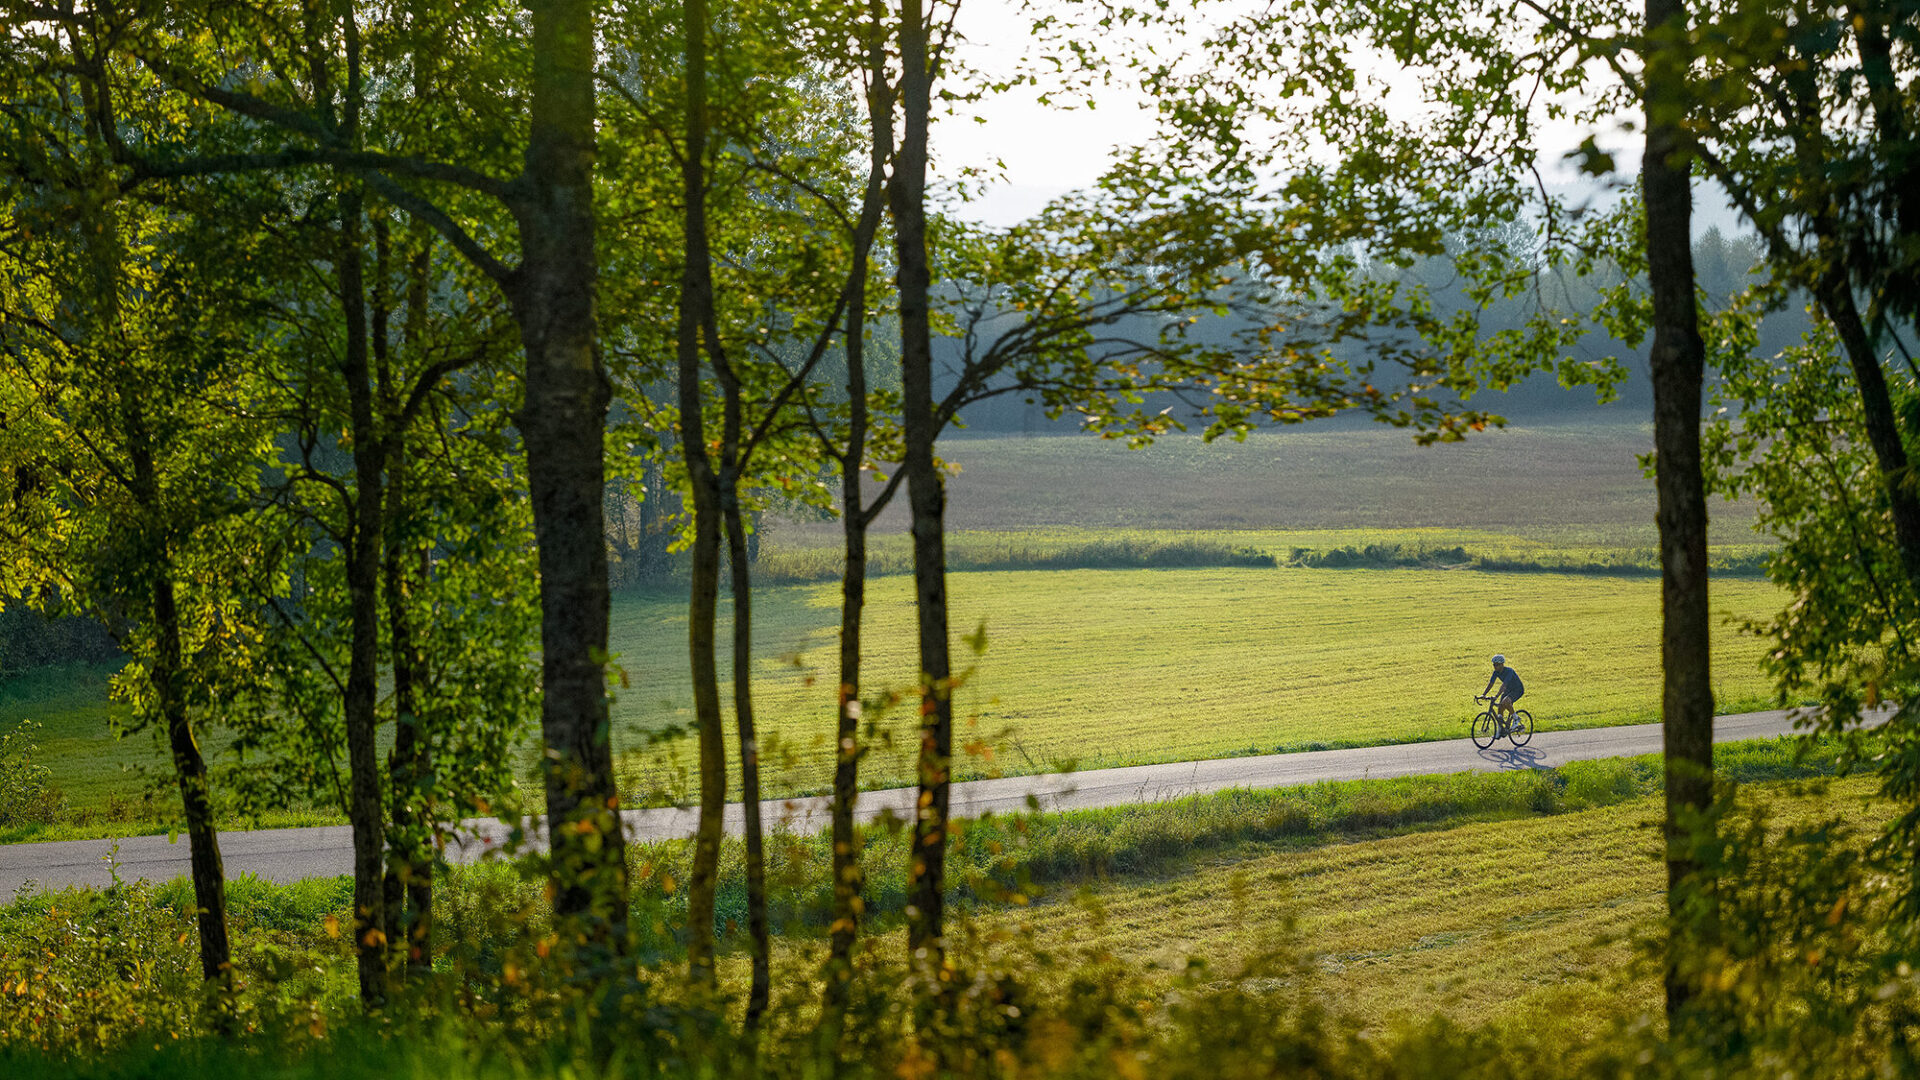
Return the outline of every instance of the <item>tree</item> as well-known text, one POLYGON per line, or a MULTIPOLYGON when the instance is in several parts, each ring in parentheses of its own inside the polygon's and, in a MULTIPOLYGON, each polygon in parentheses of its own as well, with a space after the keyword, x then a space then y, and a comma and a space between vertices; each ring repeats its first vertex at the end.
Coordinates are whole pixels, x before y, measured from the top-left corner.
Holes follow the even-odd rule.
POLYGON ((609 391, 598 348, 594 288, 598 273, 593 187, 596 101, 593 6, 586 0, 539 0, 526 18, 464 8, 451 20, 415 18, 398 11, 369 38, 357 13, 142 4, 75 12, 9 4, 10 22, 49 28, 25 42, 52 69, 85 82, 94 108, 90 117, 129 185, 193 176, 325 168, 365 183, 373 193, 437 231, 500 288, 513 311, 525 353, 524 404, 520 415, 539 549, 542 608, 542 719, 548 819, 557 910, 580 942, 616 952, 624 947, 626 911, 624 844, 612 767, 605 683, 608 601, 603 524, 603 431, 609 391), (528 67, 491 80, 453 79, 455 43, 523 33, 528 67), (368 77, 373 59, 398 67, 416 60, 438 71, 432 107, 422 107, 408 78, 368 77), (190 123, 155 125, 156 141, 134 144, 119 138, 117 124, 142 110, 187 116, 190 123), (347 111, 389 116, 386 148, 367 149, 347 111), (228 141, 205 140, 208 116, 243 117, 253 125, 228 141), (517 236, 520 261, 512 266, 493 254, 506 227, 517 236), (519 117, 517 100, 527 102, 523 144, 497 117, 519 117), (56 32, 76 41, 73 60, 58 54, 56 32))
POLYGON ((1642 165, 1648 286, 1651 299, 1653 338, 1650 360, 1655 396, 1655 453, 1662 573, 1663 749, 1666 767, 1665 826, 1670 931, 1665 980, 1666 1008, 1670 1024, 1678 1024, 1693 993, 1687 965, 1701 944, 1703 890, 1696 850, 1713 800, 1712 743, 1713 716, 1708 608, 1707 517, 1700 445, 1700 418, 1705 349, 1699 330, 1691 247, 1691 144, 1686 128, 1692 96, 1687 73, 1692 61, 1686 7, 1680 0, 1646 0, 1645 147, 1642 165))
POLYGON ((193 214, 130 203, 101 203, 86 185, 54 187, 55 176, 41 175, 38 190, 13 190, 3 212, 9 243, 0 249, 0 345, 7 366, 0 373, 0 461, 11 493, 3 518, 9 542, 9 577, 42 594, 51 588, 104 623, 131 656, 114 689, 133 704, 134 727, 156 725, 168 744, 188 837, 202 975, 220 999, 230 993, 232 967, 213 787, 197 722, 227 683, 255 676, 259 629, 246 605, 219 585, 221 567, 258 565, 264 558, 245 517, 271 434, 225 396, 251 346, 253 297, 240 279, 207 268, 245 255, 193 214))

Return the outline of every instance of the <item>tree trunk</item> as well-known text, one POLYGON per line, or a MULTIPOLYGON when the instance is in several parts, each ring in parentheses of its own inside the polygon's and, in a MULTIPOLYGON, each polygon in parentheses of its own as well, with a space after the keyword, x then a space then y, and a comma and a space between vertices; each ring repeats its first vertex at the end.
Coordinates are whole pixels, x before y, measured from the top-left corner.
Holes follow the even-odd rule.
POLYGON ((840 462, 843 479, 842 513, 844 549, 839 661, 839 688, 836 727, 836 760, 831 811, 832 919, 829 930, 829 955, 824 973, 823 1028, 834 1046, 843 1027, 852 973, 852 953, 862 913, 863 878, 853 818, 858 790, 862 615, 864 607, 868 524, 862 481, 868 418, 863 363, 866 255, 856 249, 856 285, 848 313, 846 345, 850 410, 847 449, 840 462))
POLYGON ((867 564, 867 531, 881 503, 868 508, 862 485, 869 421, 864 345, 870 251, 883 210, 886 165, 893 152, 892 97, 887 83, 886 14, 881 0, 869 0, 870 37, 868 42, 870 171, 852 247, 844 344, 849 410, 847 440, 839 459, 842 476, 843 568, 835 768, 831 814, 833 903, 828 958, 824 973, 822 1037, 837 1052, 844 1029, 853 968, 852 955, 863 912, 863 875, 854 821, 860 756, 862 626, 867 564))
MULTIPOLYGON (((763 829, 760 808, 760 783, 752 692, 751 577, 745 529, 736 489, 731 482, 722 494, 722 510, 727 536, 733 595, 733 681, 737 731, 740 747, 746 857, 746 876, 751 978, 744 1026, 749 1033, 756 1032, 770 995, 770 936, 767 907, 763 829)), ((737 403, 739 391, 736 384, 731 395, 737 403)))
POLYGON ((1647 139, 1642 178, 1647 208, 1647 248, 1654 332, 1650 361, 1655 399, 1656 477, 1663 580, 1663 701, 1669 925, 1665 994, 1669 1024, 1676 1024, 1695 992, 1688 966, 1702 945, 1704 887, 1694 852, 1712 800, 1712 733, 1706 540, 1707 519, 1699 436, 1705 346, 1698 331, 1691 249, 1690 143, 1684 125, 1689 106, 1687 18, 1683 0, 1647 0, 1646 116, 1647 139))
POLYGON ((947 836, 952 727, 951 683, 944 553, 944 485, 933 456, 937 432, 932 389, 929 298, 930 274, 926 242, 925 196, 931 77, 927 27, 920 0, 901 0, 899 32, 904 133, 889 192, 895 226, 902 346, 904 462, 911 511, 922 691, 919 793, 909 868, 908 948, 911 961, 927 973, 939 973, 944 965, 944 877, 947 836))
MULTIPOLYGON (((1859 309, 1847 270, 1856 243, 1841 229, 1835 197, 1824 190, 1808 215, 1824 266, 1808 284, 1845 350, 1860 395, 1866 432, 1888 500, 1897 550, 1911 587, 1920 594, 1920 494, 1875 343, 1874 330, 1859 309)), ((1790 79, 1797 122, 1794 138, 1795 158, 1808 175, 1819 175, 1826 165, 1830 151, 1822 131, 1824 105, 1810 80, 1790 79)), ((1905 131, 1898 109, 1888 110, 1884 82, 1892 76, 1884 68, 1884 41, 1877 37, 1877 24, 1858 12, 1858 36, 1880 130, 1905 131)), ((1894 296, 1895 307, 1910 311, 1913 299, 1905 296, 1899 276, 1906 264, 1895 267, 1866 266, 1869 279, 1890 275, 1891 281, 1874 281, 1877 308, 1881 297, 1894 296)), ((1896 232, 1910 224, 1919 193, 1898 192, 1889 208, 1896 219, 1896 232)))
POLYGON ((690 978, 699 983, 713 982, 714 908, 726 791, 725 750, 715 656, 715 629, 721 534, 719 486, 706 441, 701 380, 700 339, 713 305, 706 217, 704 156, 707 142, 705 37, 708 14, 705 0, 683 0, 683 24, 686 88, 682 169, 684 259, 678 316, 677 347, 681 440, 694 500, 694 540, 691 551, 689 645, 696 723, 699 735, 700 812, 689 888, 688 957, 690 978))
POLYGON ((1916 480, 1898 423, 1885 374, 1844 272, 1837 269, 1824 273, 1816 289, 1818 301, 1834 327, 1849 360, 1861 398, 1866 431, 1888 499, 1896 545, 1912 589, 1920 596, 1920 492, 1916 492, 1916 480))
POLYGON ((355 490, 351 506, 353 518, 345 551, 350 623, 349 666, 342 700, 350 776, 348 816, 352 827, 354 855, 354 940, 362 1002, 374 1006, 385 997, 387 943, 383 879, 385 838, 381 773, 378 760, 377 717, 379 624, 378 591, 383 519, 384 466, 380 434, 376 429, 361 245, 362 200, 357 188, 350 187, 341 197, 338 280, 346 326, 344 378, 349 402, 349 425, 354 458, 355 490))
MULTIPOLYGON (((154 536, 151 607, 155 647, 149 674, 160 716, 165 723, 189 840, 190 870, 194 892, 203 980, 221 996, 223 1013, 233 986, 231 955, 224 890, 224 872, 212 807, 209 773, 178 685, 184 671, 184 653, 171 556, 163 537, 154 536)), ((128 416, 128 440, 136 498, 145 514, 160 514, 157 473, 144 417, 137 407, 128 416)))
POLYGON ((390 458, 389 526, 383 561, 383 581, 388 619, 396 731, 388 762, 392 807, 384 896, 387 938, 409 974, 429 970, 433 855, 428 822, 417 815, 421 798, 420 785, 429 767, 429 742, 420 725, 419 693, 423 681, 410 604, 411 584, 407 563, 418 553, 399 527, 407 506, 406 445, 396 439, 390 458))
MULTIPOLYGON (((1877 4, 1853 4, 1849 8, 1863 74, 1875 116, 1874 139, 1880 161, 1888 170, 1882 204, 1896 242, 1875 252, 1873 308, 1879 317, 1911 323, 1920 311, 1920 253, 1915 252, 1915 235, 1920 232, 1920 153, 1916 153, 1909 127, 1906 102, 1893 58, 1889 30, 1897 30, 1904 15, 1899 6, 1883 7, 1877 4)), ((1892 329, 1875 319, 1875 331, 1892 329)))
POLYGON ((625 845, 614 770, 605 682, 610 601, 603 528, 605 418, 610 392, 598 350, 595 320, 596 240, 592 185, 595 150, 594 20, 589 0, 529 0, 532 28, 531 122, 521 197, 513 202, 524 257, 511 296, 526 356, 525 404, 520 417, 538 551, 542 617, 542 729, 546 752, 545 784, 555 913, 565 925, 569 943, 624 954, 628 911, 625 845))

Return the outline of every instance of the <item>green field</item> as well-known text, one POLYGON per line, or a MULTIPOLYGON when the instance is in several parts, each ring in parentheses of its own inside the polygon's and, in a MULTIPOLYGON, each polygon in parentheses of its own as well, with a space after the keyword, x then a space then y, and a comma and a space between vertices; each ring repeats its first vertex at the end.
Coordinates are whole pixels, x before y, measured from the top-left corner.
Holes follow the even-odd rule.
MULTIPOLYGON (((1075 977, 1106 964, 1148 1009, 1199 970, 1203 986, 1239 981, 1244 965, 1280 954, 1300 965, 1284 977, 1335 1014, 1379 1035, 1438 1015, 1470 1029, 1522 1017, 1527 1037, 1571 1049, 1658 1005, 1657 974, 1635 963, 1634 939, 1656 930, 1664 909, 1659 758, 1648 756, 1546 770, 1344 782, 1270 791, 1233 791, 1150 805, 989 819, 956 829, 952 862, 956 948, 972 959, 1019 971, 1048 1002, 1071 1002, 1075 977), (990 867, 1013 867, 1019 895, 986 895, 967 881, 990 867)), ((303 957, 302 979, 335 1011, 352 1010, 351 954, 325 923, 345 919, 351 884, 343 877, 277 887, 252 879, 231 880, 243 965, 250 982, 282 955, 303 957)), ((1793 740, 1758 740, 1720 747, 1719 773, 1743 781, 1743 799, 1768 804, 1774 826, 1836 816, 1870 833, 1894 812, 1867 777, 1829 779, 1834 743, 1817 746, 1801 761, 1793 740)), ((777 975, 805 1010, 815 999, 824 924, 826 837, 778 834, 770 847, 777 975)), ((537 910, 542 881, 509 865, 449 868, 440 890, 448 935, 496 942, 517 911, 537 910)), ((677 841, 634 844, 635 907, 657 921, 647 943, 667 969, 678 963, 686 893, 669 882, 684 879, 691 844, 677 841)), ((871 918, 864 947, 883 962, 899 948, 906 856, 904 835, 876 829, 867 851, 871 918)), ((192 971, 189 891, 183 881, 123 890, 112 902, 155 924, 151 966, 160 971, 192 971)), ((0 903, 0 937, 82 933, 61 920, 92 901, 72 890, 0 903)), ((745 978, 739 845, 727 844, 722 873, 723 976, 736 991, 745 978)), ((35 965, 75 988, 90 987, 100 974, 62 954, 25 950, 0 962, 35 965)), ((132 993, 155 996, 159 982, 132 993)))
MULTIPOLYGON (((1221 568, 1217 569, 978 572, 952 576, 956 636, 986 626, 988 646, 957 700, 971 754, 958 767, 963 775, 1007 774, 1460 736, 1494 651, 1505 651, 1528 682, 1528 704, 1548 729, 1652 721, 1658 706, 1657 580, 1539 573, 1221 568)), ((771 795, 812 792, 826 787, 836 672, 837 589, 830 585, 768 587, 757 594, 759 660, 755 674, 771 795)), ((630 682, 615 703, 616 732, 631 799, 685 798, 690 738, 649 739, 691 721, 682 600, 672 596, 622 597, 615 607, 614 648, 630 682)), ((161 770, 165 761, 150 732, 117 741, 109 732, 102 670, 62 669, 10 682, 0 700, 8 718, 32 718, 43 724, 42 756, 77 809, 136 804, 143 789, 136 769, 161 770)), ((1719 628, 1715 689, 1724 708, 1762 706, 1769 686, 1757 667, 1763 642, 1737 633, 1730 619, 1764 615, 1779 603, 1770 584, 1726 579, 1714 586, 1719 628)), ((867 624, 869 697, 915 685, 910 579, 894 576, 874 581, 867 624)), ((911 707, 881 716, 863 778, 872 787, 913 782, 911 707)))
MULTIPOLYGON (((985 622, 989 645, 956 702, 978 753, 958 766, 962 775, 1032 772, 1461 736, 1494 652, 1506 652, 1528 683, 1527 702, 1544 728, 1596 726, 1658 719, 1658 581, 1555 574, 1229 568, 1225 569, 968 573, 952 577, 955 633, 969 633, 985 622)), ((764 589, 755 600, 761 650, 755 685, 762 728, 769 735, 769 791, 782 794, 825 788, 836 680, 837 590, 828 585, 764 589)), ((624 601, 616 610, 615 645, 632 684, 616 705, 617 738, 643 787, 667 786, 692 753, 684 738, 643 750, 644 734, 692 721, 681 645, 685 617, 676 598, 624 601)), ((1757 665, 1764 643, 1736 632, 1729 619, 1764 615, 1779 603, 1771 584, 1722 580, 1715 585, 1715 610, 1723 613, 1717 642, 1716 691, 1723 708, 1760 707, 1769 688, 1757 665)), ((915 674, 910 579, 892 576, 873 583, 867 630, 870 696, 880 686, 909 689, 915 674)), ((912 782, 911 708, 889 715, 862 773, 876 787, 912 782)))
MULTIPOLYGON (((1417 448, 1403 431, 1305 429, 1212 444, 1181 436, 1135 452, 1094 438, 961 438, 950 443, 954 637, 985 627, 988 647, 959 695, 963 777, 1460 736, 1493 652, 1507 652, 1528 682, 1528 704, 1547 728, 1645 722, 1658 714, 1658 619, 1650 487, 1635 459, 1648 440, 1642 424, 1493 431, 1460 445, 1417 448), (1630 573, 1496 572, 1466 569, 1316 569, 1285 565, 1294 552, 1371 546, 1466 553, 1535 567, 1623 565, 1630 573), (1207 565, 1160 569, 1166 549, 1184 544, 1216 564, 1239 551, 1269 556, 1281 566, 1207 565), (1005 569, 1113 565, 1111 569, 1005 569)), ((836 688, 837 524, 770 517, 758 572, 772 582, 756 590, 757 691, 770 795, 824 790, 836 688)), ((630 802, 690 799, 691 725, 683 592, 677 587, 616 597, 612 646, 626 677, 615 702, 616 737, 630 802)), ((0 723, 31 718, 43 725, 42 756, 82 817, 145 818, 143 775, 165 777, 165 760, 151 732, 116 741, 109 731, 104 669, 46 669, 0 683, 0 723)), ((896 514, 878 531, 866 631, 868 699, 915 687, 908 549, 896 514)), ((1768 615, 1783 602, 1769 584, 1753 578, 1716 578, 1716 694, 1723 709, 1764 706, 1771 688, 1756 667, 1763 644, 1734 630, 1736 620, 1768 615)), ((911 707, 868 712, 876 724, 862 780, 873 787, 913 781, 911 707)), ((1717 505, 1716 558, 1736 559, 1762 552, 1747 507, 1717 505)))
MULTIPOLYGON (((1633 941, 1656 928, 1665 911, 1665 871, 1660 859, 1661 798, 1645 795, 1616 805, 1572 813, 1478 822, 1409 834, 1290 850, 1281 845, 1252 845, 1159 880, 1099 883, 1074 895, 994 918, 1061 953, 1107 951, 1135 970, 1180 972, 1192 956, 1225 973, 1279 942, 1309 957, 1319 977, 1313 991, 1332 1008, 1383 1030, 1397 1021, 1442 1016, 1469 1027, 1496 1017, 1521 1017, 1529 1026, 1565 1029, 1575 1045, 1613 1018, 1659 1010, 1658 971, 1635 969, 1633 941)), ((1769 801, 1777 821, 1837 817, 1869 830, 1885 822, 1891 811, 1870 801, 1874 781, 1859 777, 1804 789, 1792 784, 1765 784, 1750 792, 1769 801)))

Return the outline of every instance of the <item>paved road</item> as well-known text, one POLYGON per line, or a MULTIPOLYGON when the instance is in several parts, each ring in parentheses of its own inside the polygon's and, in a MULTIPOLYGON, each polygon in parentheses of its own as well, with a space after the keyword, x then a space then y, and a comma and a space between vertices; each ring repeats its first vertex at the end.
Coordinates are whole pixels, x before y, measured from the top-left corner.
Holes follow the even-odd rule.
MULTIPOLYGON (((1234 788, 1273 788, 1327 781, 1556 767, 1570 761, 1654 753, 1662 749, 1660 724, 1539 732, 1527 747, 1480 750, 1467 739, 1338 750, 1282 754, 973 781, 953 785, 953 813, 963 817, 1025 810, 1031 797, 1042 809, 1061 810, 1159 802, 1234 788)), ((223 832, 220 844, 227 874, 251 873, 277 882, 351 874, 351 838, 348 826, 223 832)), ((111 881, 106 860, 116 841, 92 840, 0 846, 0 901, 28 886, 108 885, 111 881)), ((188 873, 187 840, 153 836, 122 839, 115 854, 122 879, 165 880, 188 873)), ((689 807, 628 811, 624 816, 631 836, 650 840, 691 836, 698 813, 689 807)), ((1716 742, 1777 736, 1793 731, 1795 714, 1779 710, 1718 717, 1715 726, 1716 742)), ((801 832, 829 826, 829 800, 819 797, 763 802, 763 819, 801 832)), ((465 822, 447 853, 452 862, 470 862, 498 849, 505 829, 495 820, 465 822)), ((864 821, 889 813, 910 817, 916 793, 912 788, 862 792, 855 812, 864 821)), ((725 826, 736 835, 743 827, 742 805, 728 805, 725 826)))

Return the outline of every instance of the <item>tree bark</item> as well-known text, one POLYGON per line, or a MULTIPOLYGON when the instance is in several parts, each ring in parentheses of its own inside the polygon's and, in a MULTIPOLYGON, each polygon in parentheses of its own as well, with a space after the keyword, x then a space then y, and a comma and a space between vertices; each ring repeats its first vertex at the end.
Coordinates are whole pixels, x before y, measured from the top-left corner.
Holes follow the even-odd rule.
POLYGON ((867 532, 877 508, 868 508, 862 486, 869 422, 864 346, 870 250, 882 214, 887 162, 893 151, 892 100, 887 81, 884 7, 879 0, 869 0, 870 32, 867 63, 869 84, 870 168, 860 219, 853 237, 844 341, 849 411, 847 441, 839 458, 842 481, 843 566, 835 768, 831 813, 832 907, 828 958, 823 975, 822 1032, 829 1046, 839 1047, 853 974, 852 953, 862 919, 864 878, 854 821, 861 750, 862 627, 867 564, 867 532))
POLYGON ((385 999, 387 944, 383 875, 385 846, 382 780, 377 747, 377 719, 379 625, 378 592, 383 521, 384 467, 381 435, 376 428, 372 366, 370 361, 361 236, 362 199, 356 185, 347 187, 341 198, 338 280, 346 326, 343 375, 347 391, 355 477, 351 525, 345 550, 350 626, 348 674, 343 695, 343 714, 349 762, 349 815, 354 845, 354 941, 362 1002, 372 1006, 385 999))
POLYGON ((1664 752, 1666 772, 1665 840, 1668 875, 1669 934, 1665 980, 1666 1009, 1670 1025, 1679 1021, 1695 992, 1688 965, 1702 945, 1704 884, 1694 852, 1712 800, 1712 733, 1706 540, 1707 518, 1699 436, 1705 349, 1698 328, 1691 250, 1690 140, 1684 125, 1689 106, 1687 16, 1683 0, 1646 0, 1646 143, 1642 177, 1647 209, 1647 249, 1654 332, 1650 360, 1655 398, 1656 479, 1662 567, 1664 752))
MULTIPOLYGON (((770 990, 770 935, 767 905, 763 827, 761 817, 757 740, 752 699, 751 579, 747 540, 735 480, 722 491, 722 510, 727 539, 733 594, 733 678, 736 726, 740 747, 746 862, 746 877, 751 978, 744 1026, 749 1033, 755 1032, 768 1005, 770 990)), ((735 384, 730 394, 734 406, 728 411, 737 412, 739 388, 735 384)))
POLYGON ((847 443, 840 462, 843 481, 842 514, 844 547, 839 662, 839 687, 836 724, 836 759, 831 810, 832 918, 829 930, 829 954, 824 973, 823 1026, 835 1046, 843 1029, 852 973, 852 953, 863 911, 863 876, 854 821, 858 785, 862 634, 869 518, 862 489, 868 418, 864 372, 865 253, 855 250, 855 285, 847 317, 846 354, 850 411, 847 443))
POLYGON ((1866 431, 1888 499, 1896 546, 1912 589, 1920 596, 1920 493, 1891 398, 1890 388, 1844 272, 1838 268, 1825 272, 1816 287, 1817 298, 1837 334, 1846 353, 1860 394, 1866 431))
MULTIPOLYGON (((190 867, 203 978, 225 1001, 234 986, 224 890, 224 871, 213 813, 209 774, 178 684, 184 672, 184 650, 171 556, 163 536, 153 536, 151 608, 155 648, 149 675, 161 719, 165 723, 189 840, 190 867)), ((146 514, 160 514, 157 472, 144 415, 136 406, 128 416, 127 433, 136 499, 146 514)))
POLYGON ((699 738, 700 810, 689 889, 688 956, 690 979, 707 985, 714 981, 714 908, 726 791, 725 750, 715 655, 721 516, 719 484, 705 434, 699 343, 713 306, 706 214, 705 154, 707 141, 705 36, 708 13, 705 0, 682 0, 686 87, 682 168, 684 257, 676 339, 681 440, 693 494, 694 540, 691 550, 689 648, 696 722, 699 738))
POLYGON ((387 608, 396 730, 388 761, 392 807, 384 896, 387 937, 409 975, 430 969, 433 853, 428 831, 431 824, 418 815, 421 787, 430 766, 429 741, 421 727, 419 695, 423 681, 422 660, 416 643, 410 601, 412 582, 408 564, 418 553, 399 527, 407 506, 406 447, 397 438, 390 457, 389 526, 383 556, 383 589, 387 608))
POLYGON ((930 272, 926 240, 925 198, 931 75, 927 25, 920 0, 901 0, 899 32, 904 133, 889 190, 895 228, 902 345, 904 470, 911 512, 922 692, 917 808, 909 865, 908 948, 911 963, 934 978, 944 969, 944 894, 952 730, 951 674, 944 553, 944 482, 934 462, 934 445, 938 430, 933 401, 930 317, 930 272))
MULTIPOLYGON (((1920 311, 1920 255, 1914 251, 1914 235, 1920 232, 1920 151, 1916 151, 1909 128, 1906 103, 1894 62, 1889 29, 1897 29, 1903 14, 1897 5, 1891 8, 1875 4, 1855 4, 1848 7, 1875 120, 1874 139, 1881 164, 1888 172, 1882 183, 1885 193, 1881 201, 1895 241, 1876 250, 1871 268, 1874 312, 1880 317, 1912 322, 1920 311)), ((1887 328, 1875 318, 1876 328, 1887 328)))
POLYGON ((595 156, 594 20, 589 0, 528 0, 532 26, 531 125, 519 197, 512 202, 524 255, 511 295, 526 357, 525 402, 521 417, 541 581, 543 698, 542 729, 546 750, 545 787, 555 912, 572 944, 623 954, 627 946, 628 896, 624 833, 620 819, 605 682, 610 599, 603 531, 604 429, 610 390, 598 350, 595 303, 597 262, 592 180, 595 156))

